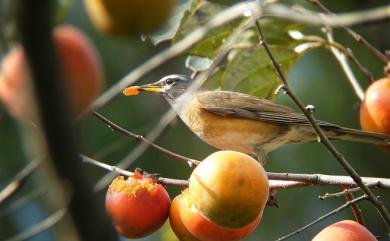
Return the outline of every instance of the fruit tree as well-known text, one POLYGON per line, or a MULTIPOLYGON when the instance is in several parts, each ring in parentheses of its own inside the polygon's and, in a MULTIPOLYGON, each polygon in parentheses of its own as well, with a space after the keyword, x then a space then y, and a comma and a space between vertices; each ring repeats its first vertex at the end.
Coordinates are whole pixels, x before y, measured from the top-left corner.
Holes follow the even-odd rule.
POLYGON ((67 0, 41 1, 3 0, 0 5, 0 186, 0 240, 137 240, 186 241, 329 240, 352 241, 390 240, 390 34, 389 30, 390 8, 388 1, 338 1, 318 0, 294 1, 190 0, 67 0))

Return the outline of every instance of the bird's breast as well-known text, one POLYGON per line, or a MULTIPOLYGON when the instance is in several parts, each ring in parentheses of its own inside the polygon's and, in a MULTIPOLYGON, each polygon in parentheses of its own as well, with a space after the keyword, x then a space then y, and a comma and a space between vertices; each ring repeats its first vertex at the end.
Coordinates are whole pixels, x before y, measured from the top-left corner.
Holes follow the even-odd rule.
POLYGON ((235 117, 218 115, 201 108, 200 104, 195 97, 191 99, 188 103, 184 105, 182 110, 179 114, 181 118, 190 129, 207 143, 219 149, 228 150, 233 150, 251 154, 253 153, 253 147, 260 145, 268 151, 284 144, 277 141, 278 137, 280 137, 283 128, 277 124, 268 123, 261 121, 235 117))

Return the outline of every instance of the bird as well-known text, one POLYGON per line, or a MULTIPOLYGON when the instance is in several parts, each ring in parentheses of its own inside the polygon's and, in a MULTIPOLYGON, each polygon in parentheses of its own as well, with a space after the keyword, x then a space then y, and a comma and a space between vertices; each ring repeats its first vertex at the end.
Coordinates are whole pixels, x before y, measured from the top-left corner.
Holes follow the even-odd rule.
MULTIPOLYGON (((202 140, 217 149, 238 151, 264 159, 267 153, 285 145, 318 141, 318 136, 306 117, 290 108, 265 99, 234 91, 218 90, 205 90, 200 88, 195 91, 188 91, 193 82, 192 78, 184 75, 172 74, 164 77, 155 83, 138 86, 127 87, 123 92, 127 96, 136 94, 140 91, 154 93, 162 96, 177 113, 183 122, 202 140)), ((371 132, 348 128, 324 121, 317 120, 318 125, 330 139, 369 143, 377 145, 390 145, 390 136, 371 132)))

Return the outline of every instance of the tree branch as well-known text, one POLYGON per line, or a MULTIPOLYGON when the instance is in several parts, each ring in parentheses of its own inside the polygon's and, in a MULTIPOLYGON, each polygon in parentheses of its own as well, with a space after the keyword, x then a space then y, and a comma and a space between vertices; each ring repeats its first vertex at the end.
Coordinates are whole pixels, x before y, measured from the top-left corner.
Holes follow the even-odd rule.
MULTIPOLYGON (((267 172, 269 180, 280 180, 301 182, 308 183, 312 185, 323 185, 340 186, 352 188, 356 187, 357 185, 353 179, 349 176, 330 175, 318 174, 307 174, 285 173, 279 173, 267 172)), ((365 185, 373 188, 377 188, 390 190, 390 179, 386 178, 361 177, 363 182, 365 185)))
POLYGON ((272 4, 265 7, 263 11, 263 15, 268 15, 279 18, 315 26, 319 26, 326 25, 333 28, 341 28, 344 26, 353 26, 363 24, 368 24, 373 22, 377 22, 387 20, 390 18, 390 5, 381 6, 376 8, 348 13, 332 14, 319 14, 315 12, 309 11, 304 14, 288 6, 280 4, 272 4))
POLYGON ((15 176, 11 182, 5 187, 0 191, 0 205, 6 200, 11 197, 14 193, 24 186, 24 185, 27 180, 40 164, 42 160, 33 160, 15 176))
MULTIPOLYGON (((102 168, 109 171, 124 175, 125 176, 133 176, 134 173, 130 171, 125 170, 116 166, 109 165, 102 162, 100 162, 89 157, 84 155, 80 155, 82 161, 102 168)), ((158 177, 156 182, 166 185, 186 186, 188 186, 188 181, 186 180, 174 179, 170 178, 158 177)))
MULTIPOLYGON (((177 115, 176 113, 172 108, 161 117, 159 121, 150 132, 146 135, 145 139, 149 140, 152 144, 161 134, 171 122, 177 115)), ((138 145, 116 165, 121 168, 127 168, 149 148, 149 143, 143 142, 138 145)), ((116 174, 114 171, 113 173, 109 173, 104 176, 95 184, 94 188, 95 192, 103 189, 112 181, 116 174)))
MULTIPOLYGON (((319 196, 319 199, 324 200, 328 198, 335 198, 343 196, 348 193, 352 193, 357 192, 361 190, 360 187, 356 187, 354 188, 344 189, 343 191, 334 193, 326 193, 323 195, 319 196)), ((367 186, 369 186, 368 184, 367 186)))
MULTIPOLYGON (((362 101, 363 101, 364 97, 364 91, 362 87, 360 85, 348 63, 346 60, 346 56, 340 51, 334 47, 330 45, 330 49, 333 55, 339 63, 343 70, 358 98, 362 101)), ((328 29, 326 34, 329 42, 332 43, 334 42, 332 31, 331 29, 328 29)))
POLYGON ((67 211, 66 208, 62 208, 41 222, 26 230, 18 234, 13 237, 7 239, 4 241, 21 241, 26 240, 32 238, 37 235, 48 229, 57 223, 65 215, 67 211))
POLYGON ((109 128, 120 133, 137 140, 143 142, 147 143, 149 145, 162 153, 167 156, 173 159, 183 162, 187 164, 191 167, 197 166, 200 162, 196 160, 186 157, 180 155, 166 149, 148 140, 141 135, 135 134, 124 128, 116 124, 97 112, 93 111, 93 115, 103 122, 106 123, 109 128))
POLYGON ((289 86, 287 80, 284 75, 281 69, 279 64, 277 63, 268 46, 265 37, 257 20, 256 22, 256 26, 259 33, 259 43, 263 46, 269 57, 274 66, 275 70, 282 81, 284 85, 283 87, 286 92, 303 113, 306 117, 314 129, 319 138, 321 142, 333 156, 347 173, 351 176, 354 181, 362 190, 368 197, 370 201, 376 208, 380 214, 389 231, 390 231, 390 215, 386 208, 373 193, 363 182, 361 178, 355 170, 347 161, 341 153, 336 149, 322 130, 319 126, 318 123, 314 117, 312 108, 306 108, 303 104, 298 98, 289 86))
MULTIPOLYGON (((284 173, 279 173, 267 172, 270 184, 270 189, 283 189, 301 187, 317 185, 324 186, 352 187, 356 187, 356 183, 348 176, 325 175, 319 174, 306 174, 284 173)), ((126 176, 132 176, 133 172, 125 170, 119 167, 100 162, 85 155, 80 155, 80 157, 83 162, 91 164, 112 172, 126 176)), ((390 179, 383 178, 363 177, 362 178, 366 185, 375 188, 387 189, 390 190, 390 179)), ((178 184, 178 183, 174 181, 178 179, 171 179, 161 178, 162 183, 169 185, 176 185, 183 186, 187 185, 186 181, 184 180, 178 184)))
POLYGON ((348 201, 344 204, 333 210, 320 217, 306 225, 288 234, 277 239, 278 241, 285 240, 307 229, 317 223, 347 208, 352 205, 364 200, 368 200, 368 199, 367 195, 364 195, 350 201, 348 201))
MULTIPOLYGON (((341 26, 341 28, 345 30, 355 41, 361 44, 367 48, 370 51, 379 59, 384 63, 385 63, 386 65, 389 60, 386 55, 385 55, 382 53, 364 38, 351 29, 346 27, 347 26, 341 26)), ((314 4, 323 11, 328 14, 333 14, 328 8, 319 1, 317 0, 310 0, 308 1, 314 4)))

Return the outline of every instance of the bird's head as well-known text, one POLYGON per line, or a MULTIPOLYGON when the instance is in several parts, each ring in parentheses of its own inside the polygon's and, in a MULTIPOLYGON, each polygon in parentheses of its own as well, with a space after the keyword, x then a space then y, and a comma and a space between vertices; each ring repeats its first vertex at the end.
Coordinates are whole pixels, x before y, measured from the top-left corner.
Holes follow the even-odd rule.
POLYGON ((172 74, 162 78, 158 81, 154 83, 140 86, 134 86, 127 88, 124 92, 125 95, 133 95, 138 93, 138 91, 143 91, 147 92, 154 93, 161 95, 170 102, 175 100, 183 94, 185 93, 188 88, 192 83, 192 79, 184 75, 172 74))

